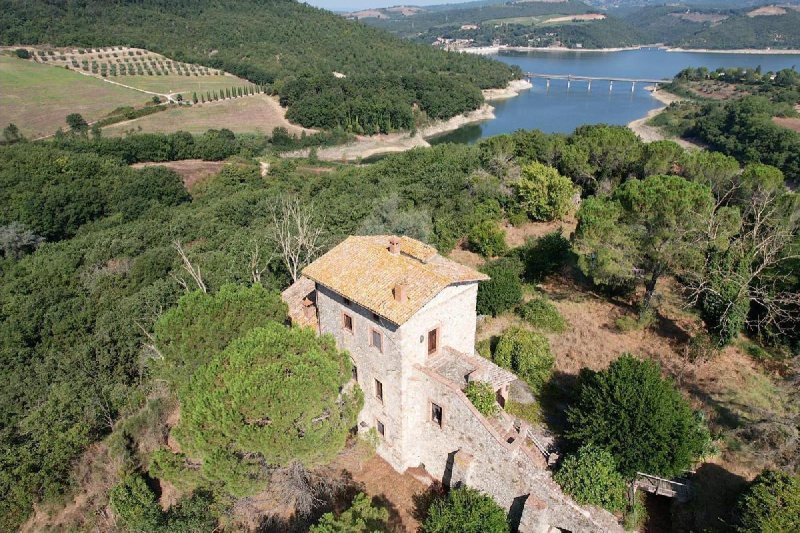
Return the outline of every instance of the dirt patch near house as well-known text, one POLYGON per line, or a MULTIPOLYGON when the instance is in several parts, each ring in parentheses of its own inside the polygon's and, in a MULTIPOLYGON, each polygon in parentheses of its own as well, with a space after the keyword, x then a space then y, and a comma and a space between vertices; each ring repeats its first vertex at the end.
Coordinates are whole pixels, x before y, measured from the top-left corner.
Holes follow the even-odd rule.
POLYGON ((197 159, 184 160, 168 162, 156 162, 138 163, 130 166, 134 168, 143 168, 157 166, 162 166, 175 171, 180 175, 187 190, 191 190, 196 184, 220 172, 227 163, 223 161, 205 161, 197 159))
POLYGON ((787 13, 785 8, 772 5, 774 6, 766 6, 760 7, 751 11, 747 13, 747 16, 752 18, 759 16, 770 16, 783 15, 787 13))
POLYGON ((506 236, 506 244, 511 248, 515 248, 524 245, 529 238, 538 238, 560 229, 562 233, 565 237, 569 237, 575 229, 578 221, 572 217, 563 221, 543 222, 531 222, 523 224, 519 226, 514 226, 509 223, 504 223, 504 228, 506 236))
POLYGON ((800 118, 792 117, 773 117, 773 122, 778 125, 785 127, 794 131, 800 133, 800 118))
POLYGON ((400 475, 385 460, 375 455, 365 462, 351 465, 348 470, 355 482, 361 485, 363 491, 385 507, 389 509, 390 515, 389 522, 390 530, 398 532, 417 531, 421 525, 416 514, 417 500, 426 493, 428 487, 408 473, 400 475))

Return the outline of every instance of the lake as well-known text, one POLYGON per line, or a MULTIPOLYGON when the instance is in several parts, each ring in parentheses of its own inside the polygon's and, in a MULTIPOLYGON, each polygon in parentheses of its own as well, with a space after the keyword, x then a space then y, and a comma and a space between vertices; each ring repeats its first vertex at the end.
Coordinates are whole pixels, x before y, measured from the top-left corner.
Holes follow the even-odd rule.
MULTIPOLYGON (((662 106, 646 88, 647 84, 637 84, 632 93, 630 83, 616 82, 611 92, 607 81, 594 81, 589 92, 586 81, 573 81, 568 89, 566 80, 551 80, 549 90, 544 79, 533 79, 533 88, 512 99, 490 102, 495 108, 496 119, 481 123, 468 125, 449 133, 429 140, 433 144, 448 142, 471 143, 481 138, 522 129, 540 129, 549 133, 567 133, 584 124, 602 123, 624 125, 647 114, 651 110, 662 106)), ((684 68, 704 66, 712 70, 722 67, 744 67, 755 68, 760 65, 763 72, 800 66, 800 55, 716 53, 672 52, 656 48, 611 52, 503 52, 489 57, 508 63, 519 65, 524 72, 656 79, 671 78, 684 68)))

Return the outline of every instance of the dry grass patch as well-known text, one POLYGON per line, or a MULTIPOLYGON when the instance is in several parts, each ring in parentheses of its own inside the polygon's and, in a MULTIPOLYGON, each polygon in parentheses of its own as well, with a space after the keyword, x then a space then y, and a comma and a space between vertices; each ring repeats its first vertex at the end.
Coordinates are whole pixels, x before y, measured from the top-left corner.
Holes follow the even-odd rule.
POLYGON ((180 175, 187 190, 191 191, 195 185, 220 172, 227 163, 223 161, 205 161, 197 159, 191 159, 177 161, 158 163, 138 163, 131 166, 134 168, 142 168, 154 166, 162 166, 171 169, 180 175))
POLYGON ((172 107, 164 112, 112 125, 103 129, 104 134, 110 136, 120 136, 128 132, 169 133, 181 130, 199 134, 211 129, 227 128, 236 133, 261 133, 269 136, 275 127, 286 127, 290 134, 300 135, 303 131, 310 133, 315 132, 292 124, 285 118, 285 110, 279 104, 276 98, 261 94, 251 96, 216 102, 187 106, 172 107))
POLYGON ((562 221, 542 222, 529 222, 518 226, 514 226, 507 222, 503 224, 506 236, 506 243, 509 248, 516 248, 524 245, 529 238, 538 238, 560 229, 562 234, 568 238, 574 231, 578 222, 575 218, 570 218, 562 221))

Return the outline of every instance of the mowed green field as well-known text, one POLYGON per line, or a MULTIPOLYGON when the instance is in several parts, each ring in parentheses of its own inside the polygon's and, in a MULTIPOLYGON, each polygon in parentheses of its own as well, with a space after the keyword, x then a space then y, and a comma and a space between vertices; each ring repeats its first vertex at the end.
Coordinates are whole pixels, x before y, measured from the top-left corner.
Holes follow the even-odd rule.
POLYGON ((190 99, 193 92, 196 92, 199 99, 200 93, 204 94, 209 91, 213 92, 236 87, 249 87, 252 83, 232 75, 206 76, 186 76, 174 75, 136 75, 130 76, 126 75, 108 76, 109 79, 119 83, 140 89, 164 94, 181 93, 185 99, 190 99))
POLYGON ((103 128, 103 134, 107 136, 123 135, 130 131, 151 133, 155 132, 168 133, 180 130, 195 133, 202 133, 210 129, 226 128, 238 133, 257 133, 270 134, 275 127, 286 127, 290 133, 299 133, 304 129, 288 122, 285 118, 285 111, 279 104, 276 98, 261 94, 233 99, 189 106, 173 107, 165 111, 133 120, 119 123, 103 128))
POLYGON ((144 93, 111 84, 90 76, 86 76, 61 68, 38 64, 33 62, 0 55, 0 128, 14 122, 25 137, 32 138, 53 134, 60 126, 66 129, 65 118, 69 113, 81 113, 88 122, 101 118, 120 106, 142 106, 152 98, 144 93))

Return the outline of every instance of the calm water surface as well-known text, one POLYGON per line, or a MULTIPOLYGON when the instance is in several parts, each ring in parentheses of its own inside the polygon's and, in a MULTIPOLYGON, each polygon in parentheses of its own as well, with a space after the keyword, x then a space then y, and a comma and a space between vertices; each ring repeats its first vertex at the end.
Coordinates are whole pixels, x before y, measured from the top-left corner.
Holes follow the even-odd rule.
MULTIPOLYGON (((594 81, 589 93, 586 81, 573 81, 568 89, 566 80, 552 80, 548 90, 544 79, 533 79, 534 88, 514 98, 493 102, 496 118, 490 121, 470 125, 430 140, 433 144, 445 142, 472 143, 483 137, 525 129, 537 128, 547 132, 569 133, 582 124, 602 123, 623 125, 646 115, 648 111, 662 106, 646 89, 647 84, 637 84, 632 93, 630 83, 616 82, 610 92, 608 82, 594 81)), ((800 66, 800 55, 670 52, 660 49, 651 48, 616 52, 505 52, 491 57, 507 63, 519 65, 524 72, 655 79, 670 78, 686 67, 706 67, 712 70, 722 67, 761 67, 764 72, 800 66)))

